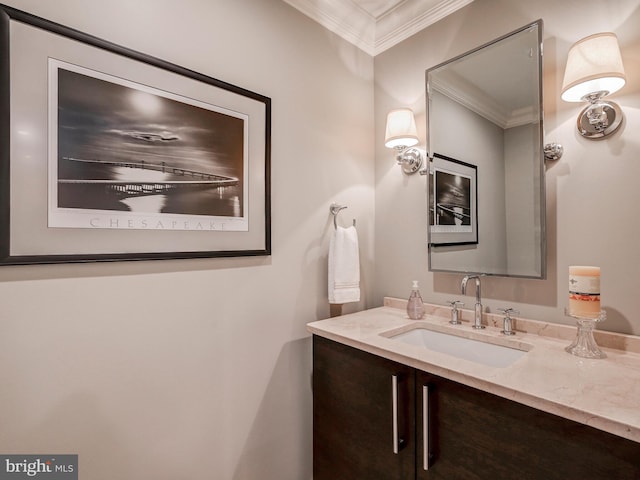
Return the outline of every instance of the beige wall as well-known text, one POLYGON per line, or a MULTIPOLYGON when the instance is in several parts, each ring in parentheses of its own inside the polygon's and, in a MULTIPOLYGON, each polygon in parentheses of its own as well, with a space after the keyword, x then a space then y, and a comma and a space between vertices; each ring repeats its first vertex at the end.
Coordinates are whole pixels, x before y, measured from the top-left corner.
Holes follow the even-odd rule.
POLYGON ((640 306, 637 293, 636 272, 640 263, 638 206, 638 179, 640 175, 640 72, 640 0, 617 0, 590 3, 552 0, 479 0, 375 57, 376 205, 376 230, 375 297, 378 302, 383 295, 406 297, 413 279, 420 280, 422 294, 426 301, 439 303, 458 298, 473 306, 473 292, 464 298, 459 292, 461 275, 427 272, 425 197, 425 177, 405 177, 394 164, 391 152, 383 146, 385 114, 389 109, 407 105, 416 111, 420 129, 425 132, 424 71, 428 68, 540 18, 544 20, 544 98, 546 141, 561 143, 565 149, 564 157, 547 168, 548 279, 544 280, 519 280, 503 278, 485 278, 482 291, 488 310, 511 306, 521 311, 522 316, 561 323, 571 323, 562 313, 567 301, 568 266, 586 264, 602 267, 602 303, 609 316, 602 329, 640 334, 640 306), (625 125, 614 137, 603 141, 590 141, 577 136, 575 122, 582 105, 561 102, 560 92, 567 52, 572 43, 590 34, 603 31, 615 31, 619 38, 628 79, 626 87, 614 96, 625 112, 625 125))
POLYGON ((265 95, 272 98, 272 199, 273 253, 271 257, 79 265, 0 267, 0 453, 78 453, 82 480, 143 479, 298 480, 311 478, 311 427, 310 344, 305 323, 329 316, 326 291, 326 260, 331 223, 328 207, 333 200, 348 205, 339 220, 347 225, 355 216, 360 234, 363 281, 362 302, 344 309, 350 312, 370 304, 373 269, 373 59, 331 34, 283 2, 271 0, 101 0, 7 0, 9 5, 265 95))

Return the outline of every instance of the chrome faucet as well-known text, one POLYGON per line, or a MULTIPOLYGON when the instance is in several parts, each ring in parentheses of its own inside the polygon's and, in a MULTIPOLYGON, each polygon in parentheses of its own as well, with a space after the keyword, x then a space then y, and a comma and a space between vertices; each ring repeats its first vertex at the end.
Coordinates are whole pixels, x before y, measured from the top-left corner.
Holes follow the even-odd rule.
POLYGON ((498 309, 498 311, 504 314, 503 323, 503 330, 500 332, 506 335, 515 335, 515 331, 513 329, 513 320, 511 317, 512 314, 519 314, 520 312, 512 308, 506 308, 504 309, 498 309))
POLYGON ((467 275, 462 279, 461 288, 462 295, 466 295, 466 291, 467 283, 469 279, 475 279, 476 289, 476 299, 475 308, 474 323, 472 327, 476 329, 483 329, 486 327, 482 323, 482 312, 483 308, 481 302, 481 290, 480 275, 467 275))
POLYGON ((464 306, 464 303, 459 301, 449 301, 447 302, 451 308, 451 320, 448 322, 453 325, 460 325, 461 323, 459 317, 459 312, 460 314, 459 307, 460 307, 464 306))

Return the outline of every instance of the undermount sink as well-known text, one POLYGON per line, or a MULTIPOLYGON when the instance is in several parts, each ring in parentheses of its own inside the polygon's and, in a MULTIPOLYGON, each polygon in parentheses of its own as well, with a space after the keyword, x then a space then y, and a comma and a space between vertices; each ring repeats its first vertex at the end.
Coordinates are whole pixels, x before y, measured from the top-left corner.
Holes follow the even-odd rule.
POLYGON ((411 345, 419 346, 429 350, 445 354, 493 367, 508 367, 527 353, 528 348, 519 344, 513 347, 489 343, 483 341, 435 331, 425 328, 415 328, 408 331, 390 336, 391 339, 411 345))

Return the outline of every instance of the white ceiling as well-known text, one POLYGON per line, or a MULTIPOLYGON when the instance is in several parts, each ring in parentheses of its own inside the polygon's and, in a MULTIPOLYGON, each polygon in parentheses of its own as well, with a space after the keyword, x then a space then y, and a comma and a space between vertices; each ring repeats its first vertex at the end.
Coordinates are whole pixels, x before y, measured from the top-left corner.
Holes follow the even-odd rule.
POLYGON ((472 2, 474 0, 284 0, 284 1, 338 35, 371 55, 375 55, 384 51, 428 26, 472 2))

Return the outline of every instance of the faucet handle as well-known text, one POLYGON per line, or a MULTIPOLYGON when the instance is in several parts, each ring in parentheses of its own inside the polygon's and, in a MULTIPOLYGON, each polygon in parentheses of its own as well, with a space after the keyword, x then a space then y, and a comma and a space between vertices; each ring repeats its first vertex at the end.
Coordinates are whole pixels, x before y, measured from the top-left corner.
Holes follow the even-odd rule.
POLYGON ((448 322, 453 325, 457 325, 461 323, 459 319, 458 310, 459 307, 464 306, 464 303, 460 301, 455 300, 453 301, 447 301, 446 303, 452 308, 451 313, 451 320, 448 322))
POLYGON ((512 328, 512 320, 511 315, 520 313, 519 311, 512 308, 506 308, 504 309, 498 309, 498 311, 504 314, 503 323, 503 330, 500 332, 506 335, 516 335, 512 328))

